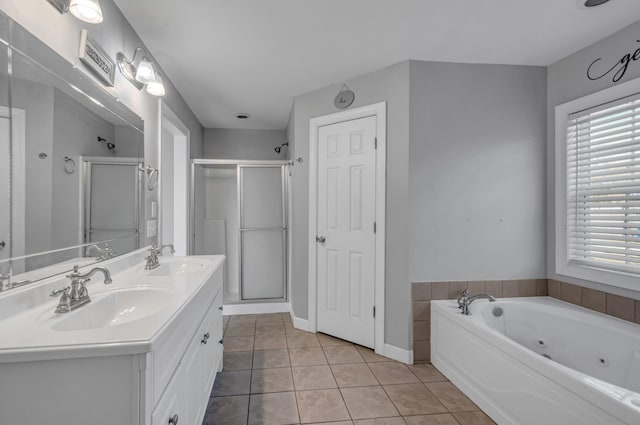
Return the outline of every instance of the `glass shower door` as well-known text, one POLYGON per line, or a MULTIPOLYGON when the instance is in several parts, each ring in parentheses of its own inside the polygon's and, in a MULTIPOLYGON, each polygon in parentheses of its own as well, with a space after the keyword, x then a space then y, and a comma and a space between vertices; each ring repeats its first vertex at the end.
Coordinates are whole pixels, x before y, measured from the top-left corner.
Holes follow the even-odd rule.
POLYGON ((240 229, 240 272, 241 300, 251 300, 286 299, 286 210, 286 176, 285 167, 278 165, 238 165, 240 229))

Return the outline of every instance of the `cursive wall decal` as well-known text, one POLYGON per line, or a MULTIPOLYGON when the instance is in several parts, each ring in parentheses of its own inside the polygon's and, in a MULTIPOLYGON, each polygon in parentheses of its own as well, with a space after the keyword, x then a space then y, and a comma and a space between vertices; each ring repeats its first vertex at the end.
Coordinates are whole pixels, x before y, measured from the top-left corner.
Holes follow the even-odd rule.
MULTIPOLYGON (((625 75, 631 62, 640 61, 640 47, 633 52, 626 54, 608 70, 603 74, 599 76, 592 76, 592 67, 597 63, 602 60, 602 58, 598 58, 590 64, 587 70, 587 75, 588 79, 594 81, 602 78, 606 76, 615 71, 613 75, 612 82, 618 82, 625 75)), ((635 40, 639 43, 640 43, 640 40, 635 40)))

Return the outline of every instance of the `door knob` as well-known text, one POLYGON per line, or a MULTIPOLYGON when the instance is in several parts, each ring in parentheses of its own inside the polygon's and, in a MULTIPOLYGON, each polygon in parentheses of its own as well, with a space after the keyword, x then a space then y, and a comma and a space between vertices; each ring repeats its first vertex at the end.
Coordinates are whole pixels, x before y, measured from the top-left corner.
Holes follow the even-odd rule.
POLYGON ((325 243, 326 239, 324 236, 316 236, 316 242, 323 243, 325 243))

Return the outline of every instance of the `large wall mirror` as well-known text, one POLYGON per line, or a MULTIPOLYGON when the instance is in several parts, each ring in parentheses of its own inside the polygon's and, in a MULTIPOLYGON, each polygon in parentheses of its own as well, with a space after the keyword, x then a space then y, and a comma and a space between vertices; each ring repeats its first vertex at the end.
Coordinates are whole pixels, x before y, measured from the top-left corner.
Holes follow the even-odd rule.
POLYGON ((67 272, 76 264, 81 266, 111 258, 141 247, 142 190, 143 124, 141 119, 81 71, 75 68, 23 28, 4 15, 0 15, 0 37, 3 44, 0 56, 0 196, 0 289, 4 290, 20 287, 53 275, 67 272))

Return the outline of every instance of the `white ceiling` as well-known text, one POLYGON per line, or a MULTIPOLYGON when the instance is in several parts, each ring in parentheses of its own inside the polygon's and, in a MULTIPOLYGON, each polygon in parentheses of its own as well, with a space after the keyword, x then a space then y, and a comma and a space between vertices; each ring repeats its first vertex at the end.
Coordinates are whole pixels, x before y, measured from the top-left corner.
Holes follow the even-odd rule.
POLYGON ((409 59, 439 61, 535 65, 548 65, 609 35, 640 19, 640 0, 614 0, 600 7, 589 9, 579 8, 575 0, 230 0, 115 0, 118 5, 201 122, 206 128, 284 129, 295 96, 409 59), (251 120, 239 120, 234 117, 237 112, 251 113, 251 120))

